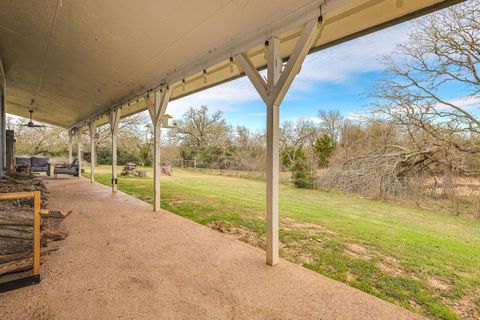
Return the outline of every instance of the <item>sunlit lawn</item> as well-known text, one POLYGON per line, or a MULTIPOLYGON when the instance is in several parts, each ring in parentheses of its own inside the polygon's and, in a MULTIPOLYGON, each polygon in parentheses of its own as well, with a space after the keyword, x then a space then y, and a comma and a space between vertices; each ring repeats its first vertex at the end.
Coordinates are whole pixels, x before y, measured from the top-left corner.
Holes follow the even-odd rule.
MULTIPOLYGON (((284 258, 295 262, 315 271, 432 318, 445 319, 456 319, 461 309, 480 307, 480 222, 451 215, 420 210, 356 197, 335 192, 296 189, 284 183, 280 189, 281 254, 284 258)), ((265 226, 264 222, 265 184, 260 181, 188 172, 175 168, 172 177, 162 176, 161 189, 162 208, 205 225, 223 228, 227 232, 233 228, 240 239, 261 247, 264 243, 265 226)), ((119 177, 119 189, 145 201, 151 202, 152 186, 151 169, 147 169, 150 176, 146 178, 128 177, 119 177)), ((96 180, 109 186, 111 177, 109 167, 99 167, 96 180)))

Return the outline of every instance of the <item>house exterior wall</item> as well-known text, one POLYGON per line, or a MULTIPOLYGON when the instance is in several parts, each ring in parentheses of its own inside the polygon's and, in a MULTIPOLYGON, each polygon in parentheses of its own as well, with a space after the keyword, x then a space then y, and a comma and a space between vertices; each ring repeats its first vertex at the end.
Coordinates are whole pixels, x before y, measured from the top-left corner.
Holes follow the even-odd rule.
POLYGON ((5 128, 6 118, 6 114, 5 109, 6 111, 5 101, 6 79, 3 66, 2 60, 0 58, 0 177, 3 176, 6 159, 6 148, 5 150, 6 142, 6 135, 5 128))

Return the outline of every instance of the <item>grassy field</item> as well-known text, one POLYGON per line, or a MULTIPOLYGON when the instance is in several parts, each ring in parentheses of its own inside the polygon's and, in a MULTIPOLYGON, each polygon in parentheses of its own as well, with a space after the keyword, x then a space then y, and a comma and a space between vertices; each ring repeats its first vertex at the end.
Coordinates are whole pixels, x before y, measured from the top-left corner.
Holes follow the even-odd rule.
MULTIPOLYGON (((280 191, 280 218, 281 256, 312 270, 409 309, 433 319, 480 319, 480 222, 443 213, 436 213, 357 197, 336 192, 296 189, 284 184, 280 191)), ((173 177, 162 176, 162 208, 202 224, 229 234, 255 246, 264 247, 265 226, 264 222, 265 186, 261 181, 188 172, 175 168, 173 177)), ((151 202, 152 178, 119 177, 119 189, 145 201, 151 202)), ((96 180, 109 186, 111 177, 107 167, 99 167, 96 180)))

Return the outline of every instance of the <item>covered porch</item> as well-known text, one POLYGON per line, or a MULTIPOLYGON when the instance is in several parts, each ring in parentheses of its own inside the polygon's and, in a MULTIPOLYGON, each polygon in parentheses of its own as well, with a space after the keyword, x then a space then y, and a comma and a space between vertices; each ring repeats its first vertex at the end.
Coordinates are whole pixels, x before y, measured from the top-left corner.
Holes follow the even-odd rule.
POLYGON ((421 318, 401 308, 286 261, 282 261, 275 269, 265 265, 263 251, 166 211, 152 212, 151 207, 144 202, 120 192, 112 193, 110 188, 83 178, 78 179, 66 178, 45 178, 50 194, 50 205, 74 211, 65 222, 69 235, 58 252, 48 258, 42 266, 43 279, 39 285, 21 289, 0 295, 0 314, 6 319, 32 318, 91 319, 137 318, 148 319, 217 319, 221 318, 252 319, 417 319, 421 318))
POLYGON ((100 4, 96 1, 69 2, 53 0, 44 5, 31 1, 21 3, 4 1, 0 21, 0 177, 5 163, 5 112, 22 117, 34 113, 34 119, 64 128, 69 133, 69 163, 76 148, 79 159, 76 171, 82 173, 82 152, 86 135, 90 140, 91 179, 61 179, 45 178, 50 194, 50 206, 74 211, 65 224, 70 233, 58 253, 48 258, 42 266, 42 281, 39 285, 0 295, 0 314, 6 319, 29 318, 90 319, 136 318, 215 319, 221 318, 250 319, 414 319, 420 317, 396 306, 296 265, 279 259, 279 168, 280 106, 308 54, 455 4, 462 0, 380 1, 349 0, 215 1, 184 3, 146 1, 142 4, 110 1, 100 4), (243 76, 247 77, 265 105, 266 121, 265 252, 160 209, 161 131, 169 126, 167 108, 170 102, 243 76), (153 130, 153 208, 146 203, 117 191, 117 136, 120 119, 148 110, 153 130), (99 126, 108 126, 111 134, 112 158, 110 188, 95 183, 96 150, 93 146, 99 126))
MULTIPOLYGON (((2 3, 4 9, 0 13, 0 177, 5 163, 5 112, 24 117, 34 114, 35 119, 67 129, 69 134, 69 160, 71 164, 74 141, 80 158, 76 171, 81 172, 82 141, 85 134, 91 136, 91 161, 95 164, 94 142, 99 126, 108 125, 111 132, 112 158, 111 186, 114 193, 117 189, 117 136, 120 119, 148 109, 154 132, 153 153, 153 211, 160 211, 161 130, 169 126, 166 112, 169 102, 244 76, 248 79, 266 105, 266 263, 273 266, 279 262, 279 165, 280 107, 307 54, 330 47, 455 4, 463 0, 431 0, 413 1, 393 0, 375 1, 353 0, 296 1, 292 0, 272 1, 216 1, 182 4, 165 2, 125 3, 110 1, 100 5, 95 1, 72 3, 52 0, 42 4, 31 1, 2 3)), ((91 182, 95 179, 95 166, 92 165, 91 182)))

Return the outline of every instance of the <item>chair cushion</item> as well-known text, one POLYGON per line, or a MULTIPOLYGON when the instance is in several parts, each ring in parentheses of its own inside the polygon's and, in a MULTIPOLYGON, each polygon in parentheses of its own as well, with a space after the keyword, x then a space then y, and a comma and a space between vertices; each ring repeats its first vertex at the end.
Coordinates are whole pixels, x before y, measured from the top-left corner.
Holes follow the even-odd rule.
POLYGON ((31 163, 32 167, 41 167, 48 166, 49 160, 49 158, 47 157, 31 157, 31 163))
POLYGON ((18 165, 31 165, 31 158, 29 157, 16 157, 15 159, 15 163, 18 165))
POLYGON ((43 166, 39 167, 31 167, 30 171, 31 170, 33 172, 47 172, 48 170, 48 166, 43 166))
POLYGON ((56 167, 54 170, 54 174, 74 174, 78 171, 77 168, 60 167, 56 167))
POLYGON ((71 167, 78 167, 79 161, 76 157, 72 162, 71 165, 71 167))

